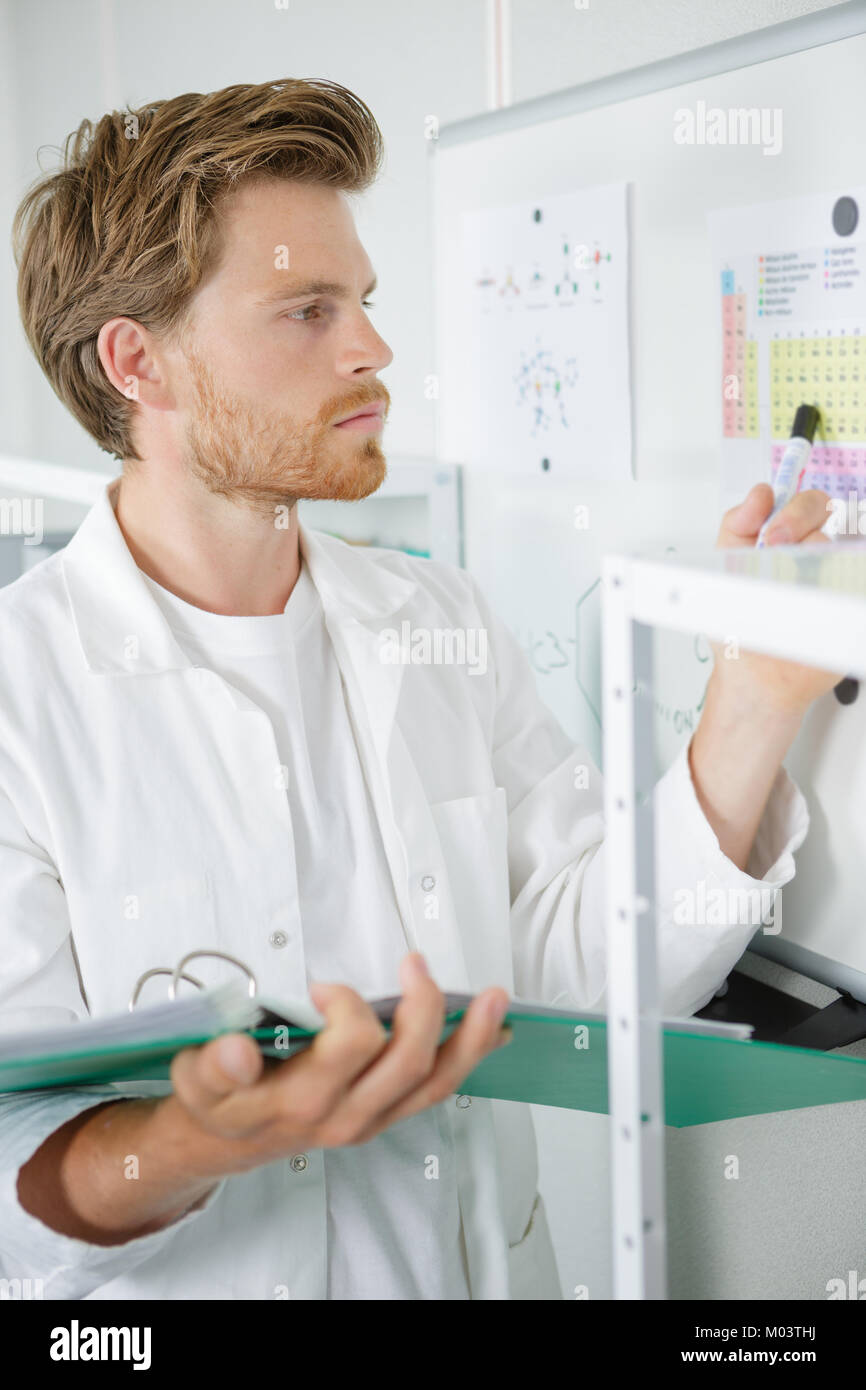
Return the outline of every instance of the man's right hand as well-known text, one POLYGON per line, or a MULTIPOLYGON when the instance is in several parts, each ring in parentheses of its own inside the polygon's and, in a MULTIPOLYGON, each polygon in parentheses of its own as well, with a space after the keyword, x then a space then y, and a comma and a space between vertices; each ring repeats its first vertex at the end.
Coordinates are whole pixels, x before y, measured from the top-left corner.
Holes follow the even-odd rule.
POLYGON ((50 1134, 18 1172, 18 1194, 24 1208, 59 1233, 109 1247, 161 1230, 204 1201, 221 1178, 262 1166, 302 1150, 362 1144, 398 1121, 444 1100, 511 1031, 500 1028, 509 1001, 505 989, 493 986, 476 997, 449 1038, 439 1047, 444 1021, 444 997, 414 953, 401 962, 402 998, 394 1013, 390 1037, 370 1006, 351 987, 335 984, 312 984, 310 993, 327 1023, 303 1052, 268 1068, 252 1037, 233 1033, 175 1055, 171 1070, 173 1094, 158 1099, 115 1099, 85 1110, 50 1134), (135 1181, 130 1181, 129 1156, 137 1158, 135 1181))
POLYGON ((402 999, 395 1011, 390 1036, 372 1009, 352 988, 337 984, 312 984, 311 995, 327 1023, 306 1050, 268 1070, 252 1037, 234 1033, 176 1055, 171 1070, 174 1095, 166 1101, 161 1121, 186 1135, 194 1172, 217 1177, 247 1170, 308 1148, 326 1148, 365 1143, 396 1122, 446 1099, 504 1037, 501 1025, 509 1000, 506 990, 493 986, 475 998, 454 1033, 439 1047, 444 1019, 444 998, 416 952, 401 962, 402 999))

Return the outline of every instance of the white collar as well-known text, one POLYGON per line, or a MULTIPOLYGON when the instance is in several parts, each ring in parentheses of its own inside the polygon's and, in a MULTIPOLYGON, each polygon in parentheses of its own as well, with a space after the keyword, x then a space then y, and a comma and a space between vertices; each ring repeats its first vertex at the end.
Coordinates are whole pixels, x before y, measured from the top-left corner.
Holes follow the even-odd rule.
MULTIPOLYGON (((77 636, 90 672, 101 674, 131 674, 186 668, 193 664, 177 643, 168 622, 151 594, 127 546, 113 510, 119 478, 108 482, 60 557, 77 636)), ((398 576, 359 547, 299 525, 299 545, 327 619, 335 623, 379 620, 401 608, 418 586, 415 581, 398 576)))

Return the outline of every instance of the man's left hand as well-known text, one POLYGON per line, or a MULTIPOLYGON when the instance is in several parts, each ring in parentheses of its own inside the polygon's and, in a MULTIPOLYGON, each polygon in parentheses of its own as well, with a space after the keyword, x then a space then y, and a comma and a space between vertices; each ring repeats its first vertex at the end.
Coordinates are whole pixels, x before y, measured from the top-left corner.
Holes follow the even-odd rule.
MULTIPOLYGON (((846 673, 835 673, 750 651, 738 650, 735 658, 726 653, 721 643, 711 642, 715 657, 714 680, 731 693, 737 692, 783 714, 802 715, 813 701, 833 688, 846 673)), ((779 511, 765 537, 764 544, 831 543, 820 529, 829 516, 830 497, 824 491, 812 489, 797 494, 779 511)), ((754 546, 761 527, 773 507, 773 490, 767 483, 754 485, 743 501, 724 515, 716 543, 717 548, 754 546)))

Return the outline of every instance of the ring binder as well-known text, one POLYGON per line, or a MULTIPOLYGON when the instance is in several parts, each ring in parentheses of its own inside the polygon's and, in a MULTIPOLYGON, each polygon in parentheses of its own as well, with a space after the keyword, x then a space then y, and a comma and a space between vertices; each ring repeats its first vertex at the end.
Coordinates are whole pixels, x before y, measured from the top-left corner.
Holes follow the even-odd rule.
POLYGON ((147 980, 157 975, 167 975, 171 977, 168 987, 168 997, 173 1002, 176 998, 177 985, 181 979, 187 980, 200 990, 206 991, 208 987, 201 981, 184 971, 184 966, 190 961, 199 957, 219 958, 228 962, 244 972, 248 978, 248 996, 253 999, 257 993, 257 982, 253 971, 239 959, 225 952, 211 948, 201 948, 184 955, 174 968, 164 967, 155 967, 143 973, 138 979, 128 1005, 129 1012, 134 1012, 142 987, 147 980))

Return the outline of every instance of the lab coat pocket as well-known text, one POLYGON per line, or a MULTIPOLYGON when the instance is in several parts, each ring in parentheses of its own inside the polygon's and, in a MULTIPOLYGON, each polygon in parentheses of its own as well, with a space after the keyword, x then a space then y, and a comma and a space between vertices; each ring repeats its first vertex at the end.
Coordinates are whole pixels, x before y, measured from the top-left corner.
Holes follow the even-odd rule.
POLYGON ((508 830, 507 802, 504 788, 497 787, 488 793, 436 803, 430 806, 445 863, 471 988, 479 990, 495 984, 513 990, 513 971, 511 951, 507 836, 508 830))
POLYGON ((560 1281, 542 1197, 537 1193, 527 1228, 521 1240, 508 1248, 508 1257, 510 1296, 512 1300, 562 1300, 562 1293, 560 1281))

